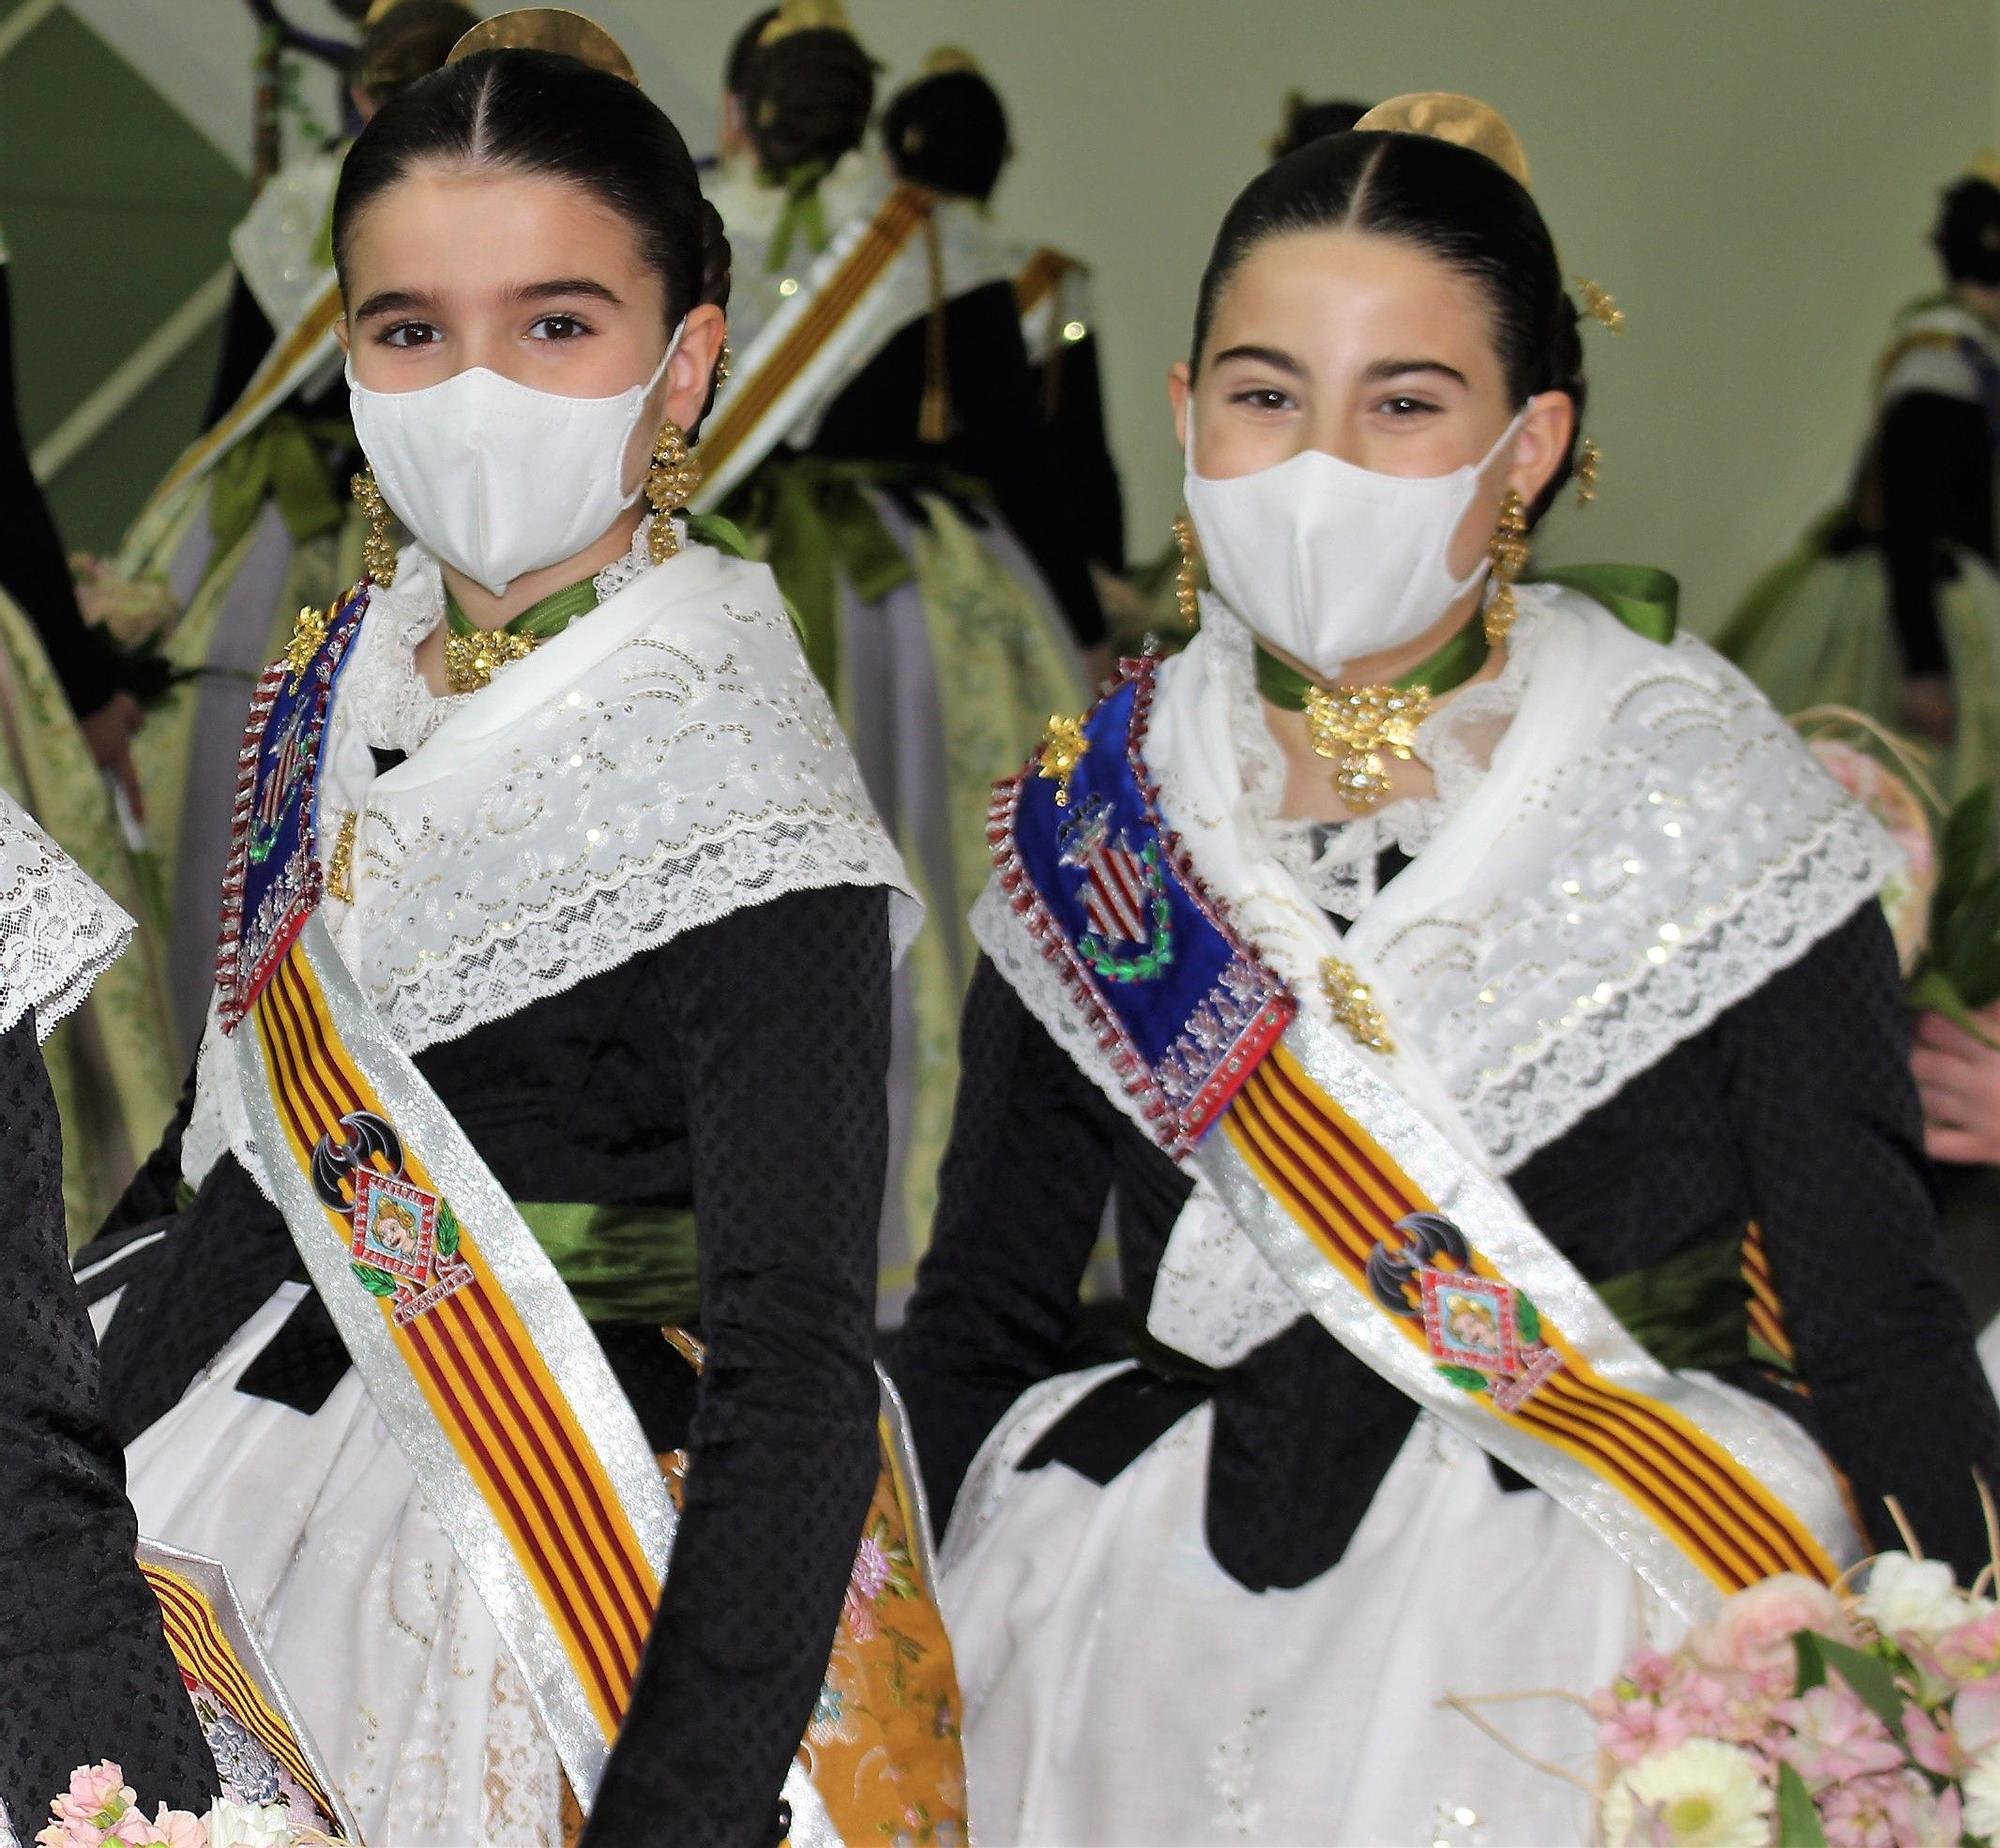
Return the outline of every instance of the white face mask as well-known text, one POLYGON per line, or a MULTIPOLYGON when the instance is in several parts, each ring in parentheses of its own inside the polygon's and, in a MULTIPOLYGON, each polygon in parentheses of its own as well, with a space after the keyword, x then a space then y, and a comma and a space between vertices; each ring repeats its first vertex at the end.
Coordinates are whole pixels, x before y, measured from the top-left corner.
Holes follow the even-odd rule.
POLYGON ((347 369, 353 424, 385 502, 426 550, 499 597, 518 576, 571 558, 603 533, 639 493, 624 487, 625 454, 639 417, 681 341, 683 321, 650 380, 613 397, 577 398, 521 385, 481 366, 430 387, 404 392, 378 392, 356 384, 350 356, 347 369))
POLYGON ((1188 403, 1184 492, 1213 588, 1258 635, 1324 681, 1335 681, 1349 662, 1405 646, 1434 625, 1488 570, 1484 559, 1462 580, 1450 573, 1449 548, 1485 472, 1521 427, 1526 413, 1516 417, 1482 461, 1437 477, 1401 477, 1365 469, 1313 448, 1249 475, 1218 479, 1198 475, 1193 464, 1193 398, 1188 403))

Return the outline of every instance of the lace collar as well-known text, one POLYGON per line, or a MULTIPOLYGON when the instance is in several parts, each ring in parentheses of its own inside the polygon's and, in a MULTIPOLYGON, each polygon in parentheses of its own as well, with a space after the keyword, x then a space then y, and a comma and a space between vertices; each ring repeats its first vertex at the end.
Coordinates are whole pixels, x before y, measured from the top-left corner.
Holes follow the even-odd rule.
POLYGON ((1463 808, 1488 774, 1494 750, 1520 705, 1547 630, 1545 613, 1523 606, 1500 674, 1465 687, 1433 713, 1418 731, 1417 753, 1433 771, 1435 794, 1397 800, 1370 814, 1333 824, 1278 815, 1286 780, 1286 762, 1270 731, 1255 683, 1252 631, 1217 598, 1204 602, 1204 626, 1215 636, 1217 665, 1228 693, 1230 717, 1249 818, 1272 853, 1325 911, 1351 922, 1359 919, 1378 894, 1378 860, 1392 847, 1413 859, 1427 848, 1442 826, 1463 808))
POLYGON ((12 797, 0 791, 0 1031, 10 1030, 32 1010, 38 1039, 45 1039, 57 1023, 85 1000, 98 975, 114 961, 134 932, 133 922, 66 856, 12 797))
MULTIPOLYGON (((453 713, 463 709, 478 693, 434 694, 414 662, 415 650, 445 618, 445 593, 440 572, 425 555, 411 552, 412 565, 399 574, 397 584, 376 593, 362 648, 350 674, 345 698, 371 747, 408 754, 420 748, 453 713)), ((642 519, 626 553, 599 571, 592 582, 601 605, 654 567, 649 546, 654 514, 642 519)), ((497 677, 518 662, 499 668, 497 677)))

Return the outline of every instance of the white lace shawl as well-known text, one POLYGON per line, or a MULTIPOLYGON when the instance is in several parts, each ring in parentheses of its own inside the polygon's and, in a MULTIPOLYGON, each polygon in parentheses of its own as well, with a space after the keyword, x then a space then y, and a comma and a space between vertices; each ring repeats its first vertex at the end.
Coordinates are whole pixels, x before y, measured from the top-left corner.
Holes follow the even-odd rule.
MULTIPOLYGON (((356 813, 352 904, 327 898, 323 911, 345 959, 408 1052, 460 1036, 740 909, 794 892, 851 884, 891 889, 893 946, 900 957, 922 917, 899 857, 877 818, 825 695, 811 674, 769 568, 691 544, 673 561, 644 573, 478 693, 457 699, 404 761, 378 778, 371 746, 407 722, 408 649, 443 616, 437 565, 415 546, 404 551, 394 588, 375 593, 337 691, 321 764, 320 853, 330 858, 345 812, 356 813)), ((212 1011, 186 1165, 196 1179, 225 1143, 226 1059, 212 1011)))
MULTIPOLYGON (((1825 936, 1882 887, 1898 851, 1825 773, 1767 701, 1715 652, 1688 636, 1666 649, 1637 637, 1585 596, 1552 587, 1523 588, 1514 664, 1497 680, 1470 689, 1426 729, 1418 749, 1438 772, 1439 796, 1410 827, 1422 842, 1411 865, 1361 909, 1345 950, 1373 981, 1394 1033, 1415 1050, 1496 1171, 1510 1171, 1825 936)), ((1161 810, 1239 926, 1287 981, 1313 982, 1275 893, 1300 891, 1300 849, 1271 824, 1284 770, 1255 698, 1248 631, 1222 604, 1205 598, 1201 636, 1161 669, 1146 760, 1161 785, 1161 810)), ((1057 975, 990 886, 973 917, 980 944, 1088 1072, 1098 1075, 1094 1039, 1059 1024, 1079 1017, 1057 975)), ((1369 826, 1371 844, 1400 830, 1388 809, 1369 826)))
POLYGON ((38 1039, 45 1040, 56 1025, 85 1000, 96 979, 122 951, 135 931, 132 920, 70 860, 12 797, 0 791, 0 1031, 10 1030, 32 1009, 38 1039))

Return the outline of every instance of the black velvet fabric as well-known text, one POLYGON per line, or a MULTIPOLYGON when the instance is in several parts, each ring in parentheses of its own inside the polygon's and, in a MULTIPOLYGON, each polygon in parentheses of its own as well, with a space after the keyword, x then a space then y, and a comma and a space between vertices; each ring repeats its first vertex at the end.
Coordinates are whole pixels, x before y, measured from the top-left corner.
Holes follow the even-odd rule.
MULTIPOLYGON (((1987 1553, 1972 1471, 2000 1482, 2000 1423, 1961 1299, 1942 1269, 1891 940, 1872 903, 1700 1033, 1678 1046, 1509 1177, 1536 1223, 1588 1278, 1598 1282, 1760 1223, 1811 1400, 1778 1394, 1850 1478, 1877 1544, 1899 1545, 1882 1497, 1897 1496, 1931 1554, 1951 1559, 1969 1578, 1987 1553)), ((1130 1301, 1141 1309, 1187 1182, 1068 1060, 989 966, 981 964, 967 1005, 960 1098, 934 1235, 895 1355, 936 1517, 942 1523, 977 1447, 1024 1387, 1060 1369, 1076 1323, 1078 1287, 1116 1170, 1120 1248, 1130 1301)), ((1206 1523, 1215 1558, 1250 1589, 1299 1586, 1335 1564, 1415 1417, 1413 1405, 1309 1321, 1285 1331, 1223 1374, 1216 1390, 1206 1523)))
POLYGON ((0 1796, 23 1842, 47 1821, 48 1805, 78 1766, 113 1758, 145 1802, 205 1810, 217 1784, 215 1769, 166 1641, 157 1604, 133 1560, 138 1526, 124 1492, 123 1456, 99 1415, 97 1348, 69 1272, 61 1194, 61 1128, 31 1015, 0 1036, 0 1129, 13 1162, 0 1319, 6 1363, 0 1374, 0 1626, 0 1796))
POLYGON ((1072 509, 1089 560, 1116 576, 1125 570, 1126 536, 1122 489, 1106 433, 1098 342, 1093 332, 1077 343, 1059 340, 1049 355, 1033 356, 1035 387, 1044 422, 1045 454, 1054 471, 1058 498, 1072 509))
POLYGON ((1088 571, 1084 527, 1052 462, 1010 282, 996 282, 954 298, 944 312, 952 426, 946 442, 928 445, 919 438, 919 419, 927 371, 929 318, 921 317, 897 333, 843 390, 821 423, 809 451, 827 458, 881 460, 944 467, 987 485, 999 512, 1044 576, 1078 643, 1087 647, 1105 640, 1106 622, 1088 571))
MULTIPOLYGON (((695 1209, 708 1369, 694 1393, 686 1365, 654 1330, 602 1326, 595 1331, 657 1449, 688 1445, 687 1499, 670 1581, 588 1832, 592 1844, 775 1842, 777 1793, 818 1694, 877 1469, 873 1351, 875 1240, 886 1167, 889 964, 885 893, 841 887, 778 897, 686 934, 609 972, 421 1054, 417 1064, 515 1198, 695 1209)), ((159 1243, 114 1267, 126 1290, 105 1341, 106 1396, 126 1442, 174 1404, 196 1373, 298 1262, 282 1222, 233 1159, 222 1160, 159 1243)), ((347 1364, 311 1294, 244 1381, 302 1411, 320 1404, 347 1364)), ((116 1222, 143 1227, 173 1185, 164 1156, 138 1178, 116 1222)))
POLYGON ((1988 411, 1983 405, 1930 393, 1911 393, 1896 399, 1883 420, 1876 460, 1882 509, 1882 546, 1891 584, 1893 611, 1907 673, 1941 675, 1950 669, 1937 609, 1937 583, 1954 568, 1948 546, 1957 546, 1991 563, 2000 557, 1995 530, 1994 438, 1988 411))
POLYGON ((80 718, 98 711, 118 689, 117 663, 109 647, 83 622, 64 548, 30 463, 18 416, 9 266, 0 260, 0 509, 4 509, 4 545, 0 545, 0 587, 22 608, 36 628, 68 703, 80 718))

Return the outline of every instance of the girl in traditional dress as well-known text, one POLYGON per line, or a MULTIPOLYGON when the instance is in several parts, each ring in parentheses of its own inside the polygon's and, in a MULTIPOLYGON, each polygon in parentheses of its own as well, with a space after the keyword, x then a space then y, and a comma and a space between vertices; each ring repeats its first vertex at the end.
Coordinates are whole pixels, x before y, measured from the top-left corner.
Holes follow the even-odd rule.
MULTIPOLYGON (((882 1233, 884 1314, 897 1313, 925 1238, 955 1078, 955 1023, 974 955, 962 921, 985 873, 985 797, 1055 710, 1073 709, 1086 680, 1074 642, 1097 648, 1104 631, 1078 527, 1054 490, 1011 284, 1018 259, 970 202, 892 180, 876 160, 857 204, 833 189, 838 163, 811 205, 805 192, 767 248, 785 250, 776 308, 754 337, 733 339, 732 377, 717 401, 701 505, 736 520, 769 563, 804 624, 808 649, 933 919, 897 988, 890 1184, 882 1233)), ((812 172, 860 133, 867 57, 833 5, 781 6, 746 68, 745 119, 770 171, 812 172)), ((761 221, 752 214, 747 267, 756 271, 761 221)))
POLYGON ((193 1099, 84 1273, 106 1306, 106 1380, 144 1530, 227 1563, 369 1841, 542 1843, 563 1839, 566 1787, 603 1843, 863 1840, 893 1825, 948 1840, 963 1817, 949 1653, 926 1597, 921 1524, 879 1458, 873 1315, 892 958, 916 924, 904 878, 767 570, 710 547, 678 514, 725 334, 729 250, 678 133, 634 85, 618 48, 569 14, 528 12, 487 22, 450 66, 385 107, 349 153, 333 213, 355 429, 370 462, 371 576, 329 610, 309 613, 256 692, 226 884, 223 956, 193 1099), (417 537, 398 557, 386 536, 390 511, 417 537))
MULTIPOLYGON (((1890 850, 1762 698, 1629 571, 1580 591, 1518 580, 1530 528, 1568 476, 1583 383, 1576 317, 1513 136, 1481 104, 1408 98, 1268 169, 1231 206, 1200 287, 1190 358, 1173 379, 1191 521, 1210 577, 1198 635, 1171 662, 1140 662, 1085 720, 1054 725, 1036 764, 1000 794, 938 1224, 898 1353, 934 1510, 949 1515, 943 1596, 963 1679, 976 1835, 988 1842, 1584 1841, 1591 1805, 1439 1706, 1446 1697, 1601 1686, 1634 1643, 1711 1608, 1721 1590, 1785 1570, 1829 1579, 1862 1550, 1836 1468, 1875 1541, 1893 1543, 1892 1494, 1929 1550, 1969 1568, 1986 1554, 1972 1470, 2000 1468, 2000 1426, 1959 1300, 1940 1271, 1891 939, 1876 899, 1890 850), (1106 1197, 1115 1209, 1136 1360, 1064 1372, 1106 1197)), ((1556 1700, 1490 1711, 1530 1754, 1589 1778, 1594 1723, 1556 1700)))
MULTIPOLYGON (((0 232, 0 502, 11 510, 0 580, 0 787, 27 811, 119 905, 143 914, 142 879, 117 812, 114 784, 131 801, 137 793, 130 746, 141 708, 121 683, 127 672, 101 632, 84 620, 61 540, 33 472, 16 413, 9 262, 4 232, 0 232)), ((72 1236, 87 1237, 115 1200, 121 1180, 143 1156, 172 1109, 182 1067, 173 1055, 163 962, 156 945, 142 941, 115 964, 44 1047, 47 1069, 65 1124, 63 1193, 72 1236)))
MULTIPOLYGON (((208 424, 155 490, 121 543, 115 570, 128 579, 164 577, 182 610, 162 644, 171 663, 200 672, 157 711, 136 745, 148 830, 169 915, 168 969, 182 1049, 198 1039, 207 999, 213 902, 227 848, 225 822, 236 769, 234 753, 250 685, 304 604, 323 605, 360 573, 364 522, 343 491, 358 459, 340 375, 339 296, 329 236, 332 197, 346 151, 342 143, 295 163, 272 179, 230 239, 238 274, 208 424)), ((376 0, 357 51, 354 101, 364 121, 417 78, 435 69, 477 16, 458 0, 376 0)))
POLYGON ((1989 160, 1946 191, 1932 235, 1945 289, 1905 308, 1876 367, 1871 424, 1846 505, 1820 520, 1796 552, 1754 586, 1716 644, 1787 712, 1835 702, 1950 748, 1940 781, 1954 797, 2000 774, 2000 484, 1994 458, 2000 451, 2000 168, 1989 160))
POLYGON ((132 921, 104 897, 11 799, 0 794, 0 1118, 7 1144, 10 1181, 0 1339, 0 1605, 0 1841, 30 1840, 75 1769, 110 1757, 151 1801, 204 1810, 217 1788, 216 1769, 162 1633, 160 1610, 132 1558, 136 1523, 121 1489, 118 1449, 99 1416, 97 1349, 69 1272, 62 1206, 62 1131, 40 1044, 83 1000, 132 935, 132 921))

